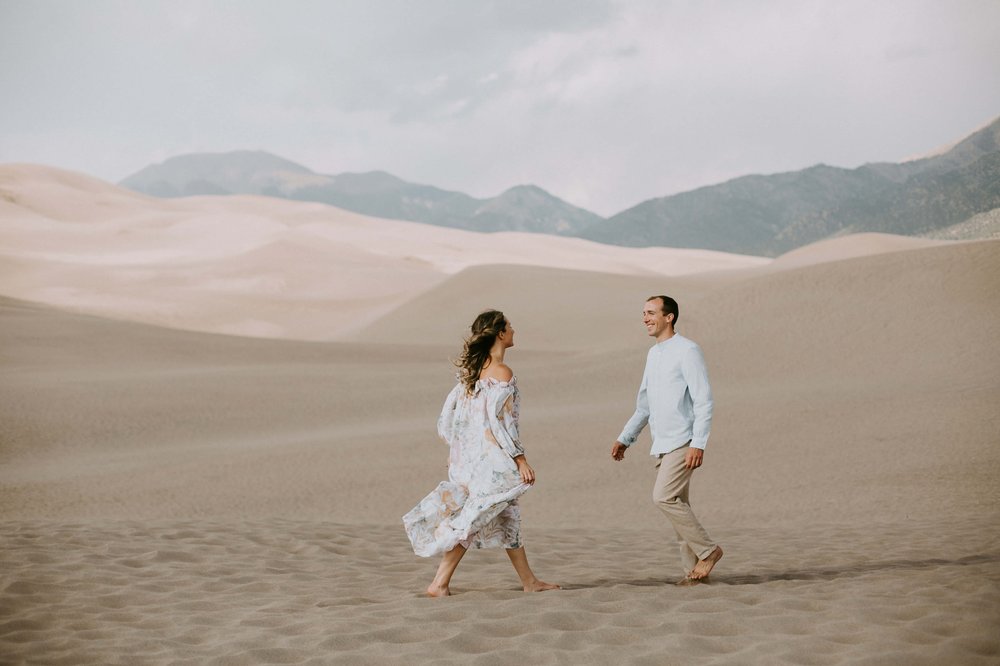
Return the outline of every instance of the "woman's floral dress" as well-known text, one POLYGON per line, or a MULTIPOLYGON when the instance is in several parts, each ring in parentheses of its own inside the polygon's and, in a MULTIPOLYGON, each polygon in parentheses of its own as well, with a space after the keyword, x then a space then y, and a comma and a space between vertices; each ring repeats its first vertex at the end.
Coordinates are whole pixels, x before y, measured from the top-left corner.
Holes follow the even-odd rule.
POLYGON ((518 436, 519 396, 516 381, 513 377, 509 382, 487 379, 478 380, 470 396, 461 382, 449 393, 438 421, 438 433, 450 448, 448 481, 443 481, 402 519, 414 551, 419 556, 428 557, 449 551, 459 544, 467 548, 520 548, 520 513, 516 499, 531 487, 523 483, 513 458, 524 453, 518 436))

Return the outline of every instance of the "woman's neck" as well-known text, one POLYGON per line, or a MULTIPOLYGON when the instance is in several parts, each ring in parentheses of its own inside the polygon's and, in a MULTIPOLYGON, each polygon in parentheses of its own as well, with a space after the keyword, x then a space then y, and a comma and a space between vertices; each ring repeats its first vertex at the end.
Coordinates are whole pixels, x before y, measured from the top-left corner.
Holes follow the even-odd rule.
POLYGON ((483 370, 490 367, 503 363, 506 349, 498 341, 490 351, 489 358, 486 364, 483 366, 483 370))

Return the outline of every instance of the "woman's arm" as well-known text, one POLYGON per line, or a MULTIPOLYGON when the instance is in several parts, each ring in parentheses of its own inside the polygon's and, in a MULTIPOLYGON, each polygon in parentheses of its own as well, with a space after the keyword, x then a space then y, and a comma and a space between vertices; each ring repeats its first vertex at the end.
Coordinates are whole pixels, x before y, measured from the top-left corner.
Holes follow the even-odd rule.
POLYGON ((500 447, 513 459, 524 455, 524 450, 520 442, 518 427, 519 405, 517 389, 514 385, 509 384, 490 387, 488 391, 487 409, 490 432, 500 447))

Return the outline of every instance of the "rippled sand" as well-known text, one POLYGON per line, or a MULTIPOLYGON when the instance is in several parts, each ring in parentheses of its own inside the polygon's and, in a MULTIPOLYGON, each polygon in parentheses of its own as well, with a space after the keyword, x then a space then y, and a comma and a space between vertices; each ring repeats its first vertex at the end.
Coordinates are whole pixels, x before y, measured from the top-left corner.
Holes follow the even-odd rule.
POLYGON ((413 556, 397 527, 277 520, 230 523, 193 521, 99 524, 3 524, 4 582, 0 636, 7 660, 29 659, 41 663, 296 664, 425 662, 464 663, 672 663, 692 659, 707 663, 995 663, 1000 602, 1000 544, 994 536, 969 540, 978 523, 890 525, 877 530, 827 526, 794 530, 724 529, 729 554, 710 584, 685 589, 672 586, 662 534, 625 529, 559 529, 529 532, 536 569, 563 583, 564 591, 529 596, 518 590, 505 557, 495 552, 470 552, 456 580, 454 598, 443 601, 423 598, 418 589, 431 567, 413 556), (897 550, 873 553, 889 540, 901 545, 897 550), (928 535, 914 544, 912 532, 928 535))

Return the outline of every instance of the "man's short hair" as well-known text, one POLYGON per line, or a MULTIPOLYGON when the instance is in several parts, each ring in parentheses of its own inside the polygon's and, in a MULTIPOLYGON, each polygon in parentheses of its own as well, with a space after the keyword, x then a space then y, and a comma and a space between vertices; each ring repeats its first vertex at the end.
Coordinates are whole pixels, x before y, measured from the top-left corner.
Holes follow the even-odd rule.
POLYGON ((661 309, 664 315, 670 314, 674 314, 673 323, 675 327, 679 319, 679 307, 676 301, 671 297, 664 295, 656 295, 648 298, 646 302, 660 299, 662 303, 661 309))

